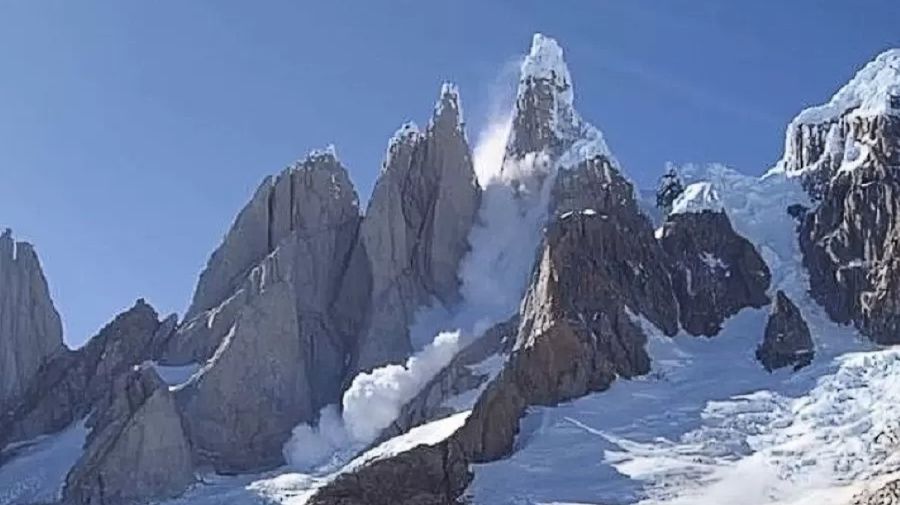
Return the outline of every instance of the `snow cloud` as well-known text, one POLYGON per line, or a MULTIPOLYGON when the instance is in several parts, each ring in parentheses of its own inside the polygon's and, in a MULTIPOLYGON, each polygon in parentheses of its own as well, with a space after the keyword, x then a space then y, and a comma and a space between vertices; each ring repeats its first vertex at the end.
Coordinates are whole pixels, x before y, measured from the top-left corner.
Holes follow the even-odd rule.
POLYGON ((549 159, 543 155, 530 155, 522 159, 504 160, 511 127, 511 117, 505 114, 487 123, 473 152, 474 169, 484 193, 477 223, 469 235, 471 251, 462 261, 460 272, 462 303, 448 309, 436 303, 418 313, 410 330, 413 346, 419 350, 403 364, 388 365, 357 376, 344 394, 339 415, 337 406, 325 407, 316 426, 298 425, 284 450, 287 461, 299 470, 321 469, 366 447, 397 417, 403 405, 414 397, 424 385, 449 363, 462 347, 495 324, 504 321, 517 311, 529 278, 546 215, 553 172, 549 159))

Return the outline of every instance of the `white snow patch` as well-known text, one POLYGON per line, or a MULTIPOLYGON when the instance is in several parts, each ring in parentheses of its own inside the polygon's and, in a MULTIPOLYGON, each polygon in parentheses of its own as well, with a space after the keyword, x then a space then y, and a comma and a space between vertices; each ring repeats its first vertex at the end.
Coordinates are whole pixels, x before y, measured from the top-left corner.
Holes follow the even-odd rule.
POLYGON ((152 361, 153 368, 163 381, 170 386, 170 389, 174 389, 178 386, 187 382, 194 375, 201 370, 201 363, 192 363, 184 365, 173 366, 167 365, 161 365, 152 361))
POLYGON ((835 94, 827 104, 809 108, 801 112, 791 123, 791 127, 800 124, 817 124, 833 121, 848 111, 853 110, 853 114, 862 116, 900 113, 898 109, 892 105, 892 97, 900 97, 900 49, 891 49, 881 54, 862 68, 852 79, 835 94))
POLYGON ((524 85, 531 78, 549 80, 559 92, 558 97, 566 104, 571 106, 574 100, 571 77, 566 63, 563 56, 563 50, 555 39, 536 32, 533 37, 532 45, 529 53, 524 60, 521 67, 521 81, 519 91, 520 96, 524 91, 524 85))
POLYGON ((682 194, 677 197, 672 206, 671 214, 698 213, 705 211, 720 212, 724 210, 723 204, 713 184, 709 182, 699 182, 688 185, 684 190, 682 194))
POLYGON ((48 503, 60 500, 66 476, 81 456, 88 431, 83 420, 56 434, 39 437, 34 440, 8 447, 4 452, 4 458, 9 454, 11 459, 0 464, 0 505, 15 505, 27 503, 48 503))
POLYGON ((449 437, 459 429, 470 415, 471 411, 463 411, 450 416, 415 427, 406 433, 390 439, 367 451, 356 458, 345 467, 342 471, 351 471, 367 463, 389 457, 404 452, 421 445, 436 445, 449 437))
POLYGON ((700 253, 700 258, 703 263, 711 270, 728 270, 728 264, 718 257, 708 252, 700 253))

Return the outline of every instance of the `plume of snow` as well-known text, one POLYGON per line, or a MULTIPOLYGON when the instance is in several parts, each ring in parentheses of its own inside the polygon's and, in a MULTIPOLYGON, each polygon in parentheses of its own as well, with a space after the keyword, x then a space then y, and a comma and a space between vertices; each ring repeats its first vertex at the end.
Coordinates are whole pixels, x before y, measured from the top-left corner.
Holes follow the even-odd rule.
POLYGON ((503 114, 490 121, 479 136, 473 155, 474 170, 484 193, 478 218, 469 236, 471 249, 460 265, 461 302, 450 310, 436 303, 418 313, 410 330, 413 345, 419 350, 402 365, 392 364, 358 375, 344 393, 339 416, 336 406, 326 406, 315 426, 299 425, 284 448, 285 458, 295 468, 303 470, 321 469, 364 448, 395 420, 403 406, 417 394, 425 384, 447 365, 463 346, 492 326, 509 318, 517 309, 527 284, 547 211, 554 166, 545 154, 531 154, 522 159, 504 160, 512 122, 509 114, 503 114))
POLYGON ((343 396, 343 420, 347 431, 353 441, 366 444, 375 440, 379 434, 395 420, 404 404, 415 396, 419 389, 439 371, 448 364, 459 350, 460 337, 459 332, 442 332, 435 337, 434 341, 418 353, 408 359, 406 365, 388 365, 357 376, 343 396))

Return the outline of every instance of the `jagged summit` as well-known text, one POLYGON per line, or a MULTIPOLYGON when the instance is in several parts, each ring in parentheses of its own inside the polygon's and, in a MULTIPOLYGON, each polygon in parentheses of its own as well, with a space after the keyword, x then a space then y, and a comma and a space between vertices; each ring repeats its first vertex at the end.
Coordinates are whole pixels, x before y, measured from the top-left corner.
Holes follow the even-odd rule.
POLYGON ((822 123, 832 121, 852 110, 854 115, 862 116, 871 115, 900 115, 900 49, 891 49, 882 53, 866 65, 844 86, 826 104, 809 108, 803 111, 793 120, 792 125, 822 123))
POLYGON ((815 193, 820 185, 836 174, 850 172, 862 165, 870 158, 873 150, 880 150, 871 143, 875 131, 885 128, 877 118, 900 118, 900 49, 891 49, 883 53, 867 64, 825 104, 805 109, 792 120, 786 131, 784 156, 769 173, 783 173, 789 176, 801 176, 807 179, 806 184, 815 193))
POLYGON ((553 39, 537 32, 533 38, 532 46, 522 65, 513 119, 513 126, 507 146, 507 154, 519 159, 530 153, 545 153, 556 159, 559 167, 570 167, 597 156, 603 156, 615 163, 601 132, 582 118, 575 109, 572 79, 564 59, 562 47, 553 39))
POLYGON ((519 89, 520 95, 531 79, 540 79, 552 82, 560 100, 571 106, 574 100, 571 77, 564 58, 563 50, 556 40, 540 33, 535 33, 529 53, 522 62, 519 89))
POLYGON ((458 128, 462 129, 464 122, 464 118, 458 86, 451 82, 444 82, 442 85, 439 98, 435 104, 433 117, 430 124, 433 125, 446 114, 452 114, 452 120, 458 128))
POLYGON ((334 164, 340 164, 340 160, 337 153, 337 150, 334 144, 329 144, 322 148, 311 149, 304 158, 299 159, 288 166, 287 169, 309 168, 324 167, 328 167, 334 164))

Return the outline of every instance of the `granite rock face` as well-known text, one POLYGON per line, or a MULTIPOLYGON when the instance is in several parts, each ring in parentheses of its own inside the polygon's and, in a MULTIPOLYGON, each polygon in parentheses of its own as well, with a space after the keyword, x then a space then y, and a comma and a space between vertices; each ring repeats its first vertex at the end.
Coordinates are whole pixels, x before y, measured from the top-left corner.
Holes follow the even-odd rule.
POLYGON ((0 421, 0 447, 9 442, 27 439, 61 430, 73 422, 86 416, 108 392, 119 376, 129 372, 134 365, 153 359, 167 339, 174 325, 174 315, 161 322, 155 310, 143 300, 138 300, 132 308, 120 314, 82 347, 74 351, 65 349, 44 363, 26 391, 0 421))
MULTIPOLYGON (((204 361, 210 358, 233 325, 247 297, 243 291, 251 272, 271 254, 279 255, 282 263, 300 261, 293 256, 305 254, 303 261, 312 263, 308 269, 311 274, 296 280, 295 290, 302 295, 304 304, 296 310, 315 314, 318 319, 329 320, 331 309, 360 221, 358 197, 346 171, 332 150, 313 152, 305 159, 286 169, 276 177, 267 177, 237 218, 220 246, 212 255, 205 270, 201 273, 191 306, 182 325, 165 350, 164 359, 173 364, 204 361)), ((329 334, 329 340, 342 340, 341 335, 329 334)))
POLYGON ((283 464, 281 447, 296 424, 311 420, 318 408, 339 398, 351 340, 333 316, 338 293, 345 275, 358 278, 354 289, 366 292, 367 278, 347 268, 360 223, 357 195, 347 173, 331 150, 315 152, 274 178, 267 178, 240 215, 221 246, 213 255, 198 284, 188 320, 168 342, 160 358, 166 364, 179 365, 192 362, 202 364, 199 374, 176 391, 176 398, 184 410, 196 460, 226 474, 265 469, 283 464))
POLYGON ((397 426, 387 429, 387 437, 409 426, 447 414, 430 406, 439 405, 458 384, 481 391, 464 425, 447 439, 432 446, 424 446, 363 466, 319 489, 311 504, 400 503, 453 504, 472 477, 463 471, 471 463, 492 461, 511 454, 520 419, 530 405, 552 405, 607 388, 617 377, 628 378, 647 373, 651 362, 644 348, 647 337, 633 315, 641 315, 668 335, 677 332, 677 307, 666 268, 667 257, 655 239, 650 223, 637 209, 630 186, 606 158, 588 159, 571 172, 556 176, 554 194, 565 195, 579 187, 584 195, 558 196, 553 208, 561 210, 576 207, 562 202, 575 201, 590 205, 583 210, 558 213, 548 226, 530 286, 518 318, 497 327, 476 342, 469 361, 478 361, 485 353, 503 357, 501 370, 491 382, 474 386, 458 373, 459 363, 452 363, 423 389, 422 393, 405 407, 397 426), (597 183, 578 185, 572 181, 595 181, 597 183), (516 329, 505 327, 519 321, 516 329))
POLYGON ((60 318, 54 307, 40 263, 32 245, 26 242, 15 242, 9 228, 0 235, 0 413, 6 411, 25 391, 42 365, 53 356, 64 351, 60 318))
POLYGON ((770 371, 792 365, 796 371, 811 363, 814 356, 814 346, 809 329, 798 308, 780 289, 776 294, 775 302, 766 325, 763 342, 756 351, 756 356, 766 369, 770 371))
MULTIPOLYGON (((464 132, 458 93, 453 86, 445 84, 427 129, 422 133, 412 124, 405 125, 390 142, 382 171, 376 183, 360 232, 359 242, 355 252, 358 263, 368 265, 371 281, 367 315, 362 325, 353 359, 353 371, 369 370, 380 365, 401 360, 411 352, 408 329, 416 309, 434 302, 450 307, 459 301, 459 281, 457 273, 460 261, 469 250, 468 235, 474 223, 480 203, 480 189, 474 171, 469 147, 464 132)), ((344 287, 354 292, 357 279, 348 277, 344 287)), ((346 306, 360 306, 349 302, 346 306)))
POLYGON ((712 336, 718 334, 724 321, 745 307, 762 307, 770 302, 766 292, 771 282, 771 275, 768 268, 752 243, 735 232, 727 215, 721 211, 704 210, 700 212, 670 214, 662 226, 660 242, 672 261, 671 273, 673 286, 680 306, 680 322, 686 331, 694 335, 712 336))
POLYGON ((168 498, 182 494, 194 480, 190 448, 174 399, 166 386, 150 366, 138 366, 131 372, 118 376, 109 392, 98 404, 87 425, 92 429, 87 440, 84 453, 68 475, 63 495, 63 504, 78 505, 146 503, 150 499, 168 498))
POLYGON ((184 412, 187 427, 198 462, 211 465, 220 473, 239 473, 273 468, 283 463, 281 449, 296 424, 311 419, 314 413, 311 386, 311 342, 302 339, 292 285, 278 278, 278 266, 272 259, 254 270, 250 280, 254 285, 251 297, 242 308, 233 326, 210 360, 204 365, 199 374, 177 390, 176 397, 184 412))

